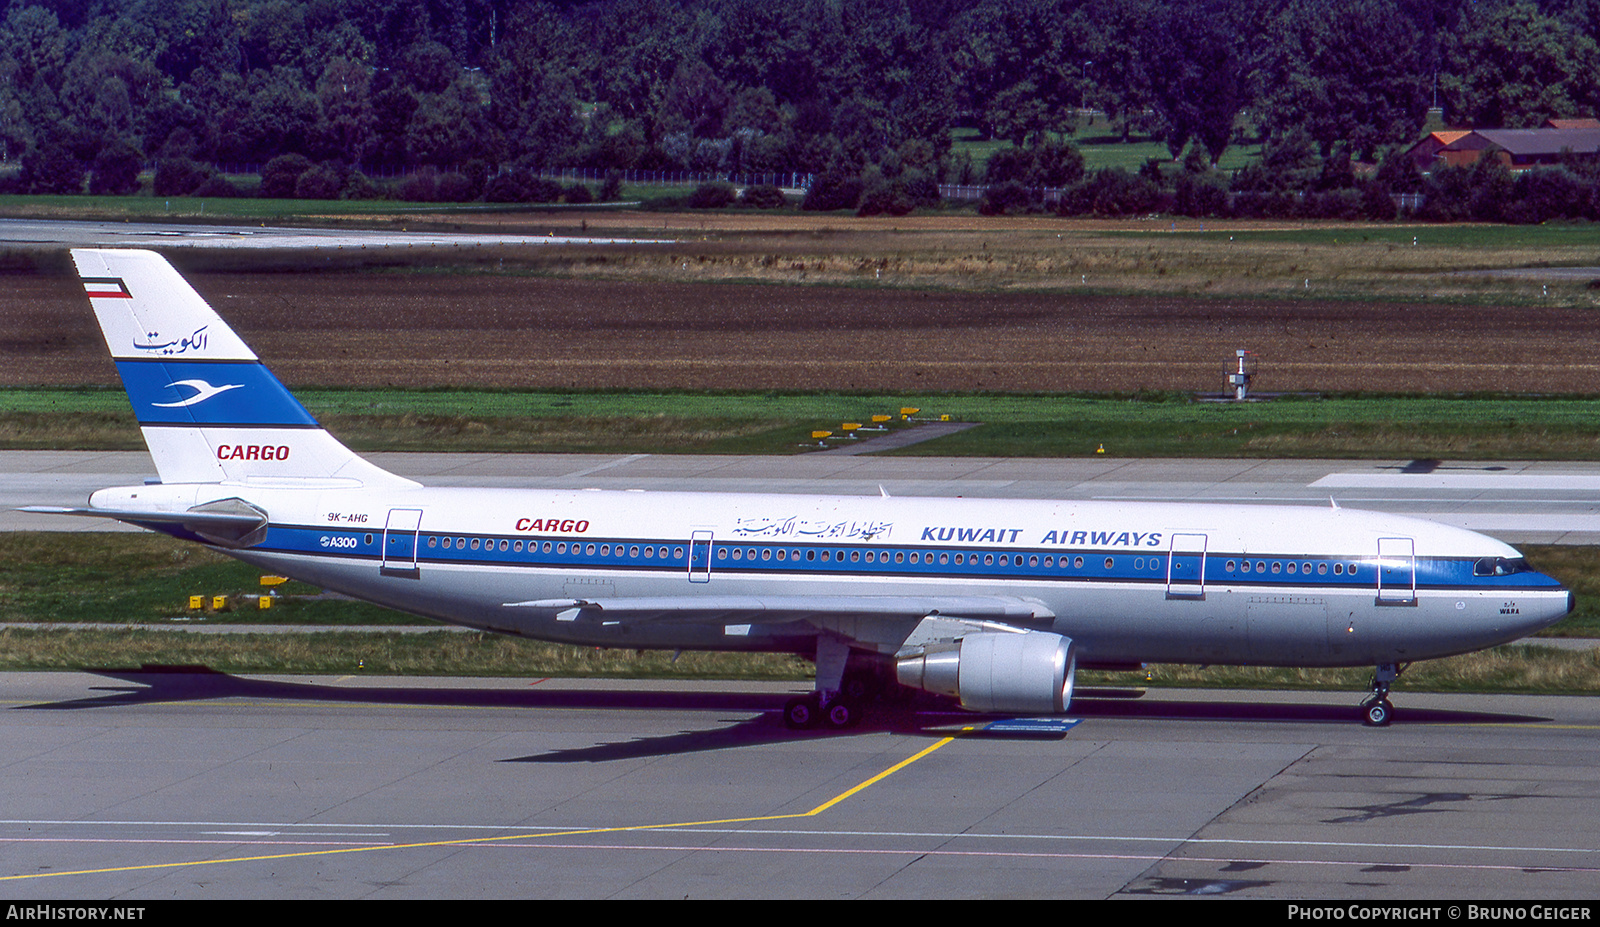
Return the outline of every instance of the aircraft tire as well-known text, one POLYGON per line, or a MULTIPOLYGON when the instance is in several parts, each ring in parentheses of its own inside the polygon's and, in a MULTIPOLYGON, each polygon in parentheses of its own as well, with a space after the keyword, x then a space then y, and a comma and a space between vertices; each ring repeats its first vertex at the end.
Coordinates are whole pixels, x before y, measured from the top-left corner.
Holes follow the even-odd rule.
POLYGON ((1363 721, 1367 726, 1376 727, 1386 727, 1391 723, 1393 714, 1392 704, 1386 699, 1377 699, 1365 703, 1363 707, 1364 711, 1363 721))
POLYGON ((823 712, 823 721, 830 729, 846 729, 856 727, 860 722, 862 713, 859 704, 853 700, 844 698, 839 698, 830 703, 823 712))
POLYGON ((814 697, 801 696, 791 699, 786 704, 784 711, 784 719, 786 727, 797 730, 814 728, 821 721, 817 701, 814 697))

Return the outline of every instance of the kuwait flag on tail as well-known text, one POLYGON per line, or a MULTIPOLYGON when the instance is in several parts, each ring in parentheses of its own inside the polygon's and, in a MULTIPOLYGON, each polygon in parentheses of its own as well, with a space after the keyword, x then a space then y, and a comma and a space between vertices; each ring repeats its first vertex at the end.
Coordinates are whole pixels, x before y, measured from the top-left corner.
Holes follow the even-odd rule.
POLYGON ((92 298, 131 298, 131 294, 121 278, 110 277, 92 278, 84 277, 82 281, 88 296, 92 298))

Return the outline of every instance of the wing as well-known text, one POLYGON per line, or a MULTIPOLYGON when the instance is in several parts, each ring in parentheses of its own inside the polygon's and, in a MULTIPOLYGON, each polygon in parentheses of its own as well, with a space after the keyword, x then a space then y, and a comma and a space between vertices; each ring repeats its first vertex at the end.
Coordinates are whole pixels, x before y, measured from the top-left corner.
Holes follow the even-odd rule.
POLYGON ((729 625, 809 621, 821 623, 846 618, 919 621, 932 616, 1019 625, 1051 620, 1056 616, 1041 602, 1020 597, 996 596, 671 596, 667 597, 626 597, 583 599, 551 599, 506 603, 504 607, 544 609, 562 621, 596 621, 608 624, 659 622, 699 623, 729 625))

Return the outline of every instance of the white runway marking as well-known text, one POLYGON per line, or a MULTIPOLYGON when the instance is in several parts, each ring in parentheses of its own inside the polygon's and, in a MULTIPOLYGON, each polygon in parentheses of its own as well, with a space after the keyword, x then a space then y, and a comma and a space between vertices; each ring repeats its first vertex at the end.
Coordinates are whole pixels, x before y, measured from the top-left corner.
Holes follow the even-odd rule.
MULTIPOLYGON (((933 841, 974 840, 1037 842, 1153 844, 1173 846, 1312 848, 1317 850, 1478 852, 1492 854, 1519 853, 1600 854, 1600 846, 1580 847, 1451 843, 1204 838, 1178 835, 1042 834, 994 833, 975 831, 957 832, 688 826, 649 830, 655 834, 679 834, 845 838, 870 837, 933 841)), ((327 828, 327 824, 161 821, 3 820, 0 825, 28 826, 193 828, 203 836, 276 836, 290 833, 300 837, 390 837, 391 833, 417 830, 507 832, 551 831, 559 832, 616 830, 618 825, 576 824, 557 825, 495 824, 340 823, 339 827, 353 829, 350 833, 297 832, 302 828, 327 828), (252 829, 234 831, 214 829, 220 827, 252 829), (356 829, 382 830, 378 834, 356 829)), ((206 841, 176 838, 0 837, 0 842, 80 842, 179 843, 192 842, 269 843, 294 841, 206 841)), ((566 846, 542 843, 525 844, 498 842, 462 846, 566 846)), ((576 848, 597 848, 602 844, 572 844, 576 848)), ((360 845, 383 845, 388 841, 362 841, 360 845)), ((659 850, 670 847, 639 847, 659 850)))
POLYGON ((616 459, 603 464, 565 474, 563 478, 577 478, 623 466, 647 458, 652 455, 645 453, 638 453, 616 459))
POLYGON ((1344 473, 1329 474, 1309 484, 1313 488, 1424 489, 1519 491, 1553 491, 1600 493, 1600 475, 1569 473, 1565 474, 1485 473, 1427 473, 1411 474, 1389 473, 1344 473))

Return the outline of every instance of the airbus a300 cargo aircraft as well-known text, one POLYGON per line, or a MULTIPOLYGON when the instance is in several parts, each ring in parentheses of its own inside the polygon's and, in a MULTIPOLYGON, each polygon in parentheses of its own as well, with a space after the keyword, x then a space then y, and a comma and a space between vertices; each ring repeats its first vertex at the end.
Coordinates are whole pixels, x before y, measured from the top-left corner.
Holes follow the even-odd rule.
POLYGON ((77 250, 72 254, 159 473, 159 483, 98 490, 85 508, 30 510, 112 518, 211 546, 259 567, 406 612, 501 633, 593 646, 794 652, 816 659, 816 692, 788 703, 785 720, 793 727, 853 725, 864 707, 854 681, 875 678, 953 697, 978 712, 1059 713, 1068 709, 1078 666, 1132 668, 1146 662, 1377 667, 1362 717, 1375 726, 1390 721, 1389 685, 1406 664, 1504 643, 1549 625, 1572 610, 1572 595, 1496 539, 1422 520, 1339 508, 876 497, 428 488, 364 461, 326 432, 162 256, 137 250, 77 250))

